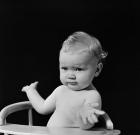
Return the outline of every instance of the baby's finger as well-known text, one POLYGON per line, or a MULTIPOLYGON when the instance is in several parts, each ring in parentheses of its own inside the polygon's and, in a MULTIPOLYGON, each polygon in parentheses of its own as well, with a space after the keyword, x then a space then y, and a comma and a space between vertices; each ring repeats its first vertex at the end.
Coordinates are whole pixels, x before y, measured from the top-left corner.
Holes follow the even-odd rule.
POLYGON ((29 86, 24 86, 21 91, 24 92, 28 89, 29 89, 29 86))
POLYGON ((89 115, 88 120, 91 124, 97 123, 98 121, 97 116, 96 118, 96 114, 95 116, 93 113, 89 115))
POLYGON ((88 103, 88 106, 94 108, 99 106, 99 103, 88 103))
POLYGON ((105 112, 97 109, 94 109, 94 113, 98 115, 102 115, 106 113, 105 112))
POLYGON ((93 124, 94 122, 94 120, 92 116, 90 115, 89 114, 88 118, 87 118, 89 123, 93 124))
POLYGON ((87 124, 87 120, 85 116, 81 115, 82 120, 84 124, 87 124))
POLYGON ((33 83, 30 85, 30 86, 35 88, 39 82, 37 81, 33 83))
POLYGON ((98 121, 97 116, 95 114, 91 114, 91 116, 94 122, 97 123, 98 121))
POLYGON ((34 84, 36 85, 40 82, 37 81, 35 81, 34 84))

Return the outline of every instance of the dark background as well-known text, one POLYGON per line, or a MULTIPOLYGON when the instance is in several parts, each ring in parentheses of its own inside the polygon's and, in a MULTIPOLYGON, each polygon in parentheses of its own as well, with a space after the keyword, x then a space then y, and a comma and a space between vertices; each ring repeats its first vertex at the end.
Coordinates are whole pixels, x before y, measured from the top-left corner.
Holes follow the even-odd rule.
MULTIPOLYGON (((139 18, 140 18, 138 1, 134 0, 127 1, 125 0, 115 0, 113 1, 109 0, 105 1, 97 0, 86 1, 78 0, 63 0, 59 1, 53 0, 27 1, 19 0, 21 1, 0 1, 0 109, 9 104, 21 101, 28 100, 25 94, 20 91, 22 87, 35 81, 39 81, 38 90, 41 95, 45 98, 60 84, 59 78, 58 57, 62 42, 66 39, 67 36, 76 31, 84 31, 95 36, 101 41, 102 45, 108 53, 108 56, 101 75, 94 81, 95 85, 101 94, 103 102, 103 108, 110 116, 114 123, 116 129, 120 129, 122 131, 122 135, 127 135, 138 134, 140 125, 140 108, 138 100, 139 98, 140 64, 139 60, 140 56, 139 43, 139 18)), ((34 111, 36 125, 45 125, 48 118, 48 116, 39 115, 34 111)), ((19 112, 14 119, 13 117, 9 118, 15 122, 22 123, 23 118, 27 116, 19 112)))

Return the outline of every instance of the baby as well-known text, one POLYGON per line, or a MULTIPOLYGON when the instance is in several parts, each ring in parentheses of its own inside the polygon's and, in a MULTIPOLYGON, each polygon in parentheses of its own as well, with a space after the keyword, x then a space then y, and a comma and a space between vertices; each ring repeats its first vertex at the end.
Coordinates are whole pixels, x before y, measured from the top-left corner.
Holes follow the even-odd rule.
POLYGON ((58 86, 45 100, 41 97, 37 91, 37 86, 38 82, 33 83, 28 86, 23 87, 22 90, 26 93, 29 100, 36 111, 41 114, 47 114, 53 112, 53 113, 49 120, 47 124, 48 127, 79 127, 83 129, 88 129, 94 126, 94 124, 98 122, 98 116, 104 114, 104 111, 101 110, 101 96, 92 83, 93 79, 99 75, 103 66, 102 61, 107 55, 102 49, 100 42, 95 38, 84 32, 75 32, 66 39, 63 43, 60 53, 59 60, 60 78, 62 85, 58 86))

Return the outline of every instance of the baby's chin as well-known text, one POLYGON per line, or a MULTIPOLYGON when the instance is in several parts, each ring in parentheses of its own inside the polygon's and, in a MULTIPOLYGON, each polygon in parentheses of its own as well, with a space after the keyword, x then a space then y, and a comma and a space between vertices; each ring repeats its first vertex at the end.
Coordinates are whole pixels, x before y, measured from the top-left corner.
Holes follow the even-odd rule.
POLYGON ((82 87, 74 85, 66 85, 68 88, 74 91, 80 91, 84 90, 89 89, 88 86, 84 86, 82 87))

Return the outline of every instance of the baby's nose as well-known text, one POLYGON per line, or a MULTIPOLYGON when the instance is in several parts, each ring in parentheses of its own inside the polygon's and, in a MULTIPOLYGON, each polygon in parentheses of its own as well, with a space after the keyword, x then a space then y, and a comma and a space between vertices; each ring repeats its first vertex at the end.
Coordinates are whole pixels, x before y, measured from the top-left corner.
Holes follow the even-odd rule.
POLYGON ((69 74, 68 79, 76 79, 76 76, 74 75, 70 75, 69 74))
POLYGON ((69 72, 67 77, 69 78, 67 79, 76 79, 76 77, 74 73, 73 72, 69 72))

